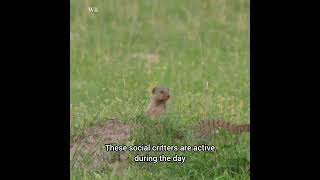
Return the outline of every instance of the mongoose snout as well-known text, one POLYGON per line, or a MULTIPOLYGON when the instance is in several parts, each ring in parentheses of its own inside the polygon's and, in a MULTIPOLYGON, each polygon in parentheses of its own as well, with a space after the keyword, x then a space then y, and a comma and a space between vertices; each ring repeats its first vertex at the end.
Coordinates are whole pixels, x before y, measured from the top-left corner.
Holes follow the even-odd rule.
POLYGON ((163 100, 166 101, 170 98, 170 94, 167 93, 169 92, 160 91, 159 100, 163 100))

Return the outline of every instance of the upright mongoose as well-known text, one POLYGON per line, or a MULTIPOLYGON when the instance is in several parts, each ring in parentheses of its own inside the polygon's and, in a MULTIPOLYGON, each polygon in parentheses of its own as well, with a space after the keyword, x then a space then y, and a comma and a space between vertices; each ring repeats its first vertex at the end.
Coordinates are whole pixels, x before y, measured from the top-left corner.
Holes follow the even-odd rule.
POLYGON ((152 90, 152 95, 150 99, 150 103, 146 111, 146 114, 151 117, 154 118, 158 118, 166 114, 166 102, 169 100, 170 96, 169 88, 162 86, 158 86, 160 87, 154 87, 152 90))

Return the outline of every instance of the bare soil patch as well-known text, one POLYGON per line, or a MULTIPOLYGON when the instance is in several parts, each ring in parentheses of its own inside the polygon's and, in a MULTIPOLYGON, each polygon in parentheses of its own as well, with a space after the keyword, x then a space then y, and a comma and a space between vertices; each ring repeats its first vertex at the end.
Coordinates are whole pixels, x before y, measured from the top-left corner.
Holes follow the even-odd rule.
POLYGON ((121 122, 115 119, 111 119, 103 122, 98 123, 85 130, 84 135, 78 138, 74 142, 70 144, 70 162, 71 167, 76 166, 91 170, 95 170, 104 167, 108 167, 113 169, 117 174, 121 174, 125 168, 128 162, 127 153, 109 152, 105 151, 105 144, 109 144, 113 143, 120 144, 126 144, 130 137, 130 128, 129 124, 121 122))

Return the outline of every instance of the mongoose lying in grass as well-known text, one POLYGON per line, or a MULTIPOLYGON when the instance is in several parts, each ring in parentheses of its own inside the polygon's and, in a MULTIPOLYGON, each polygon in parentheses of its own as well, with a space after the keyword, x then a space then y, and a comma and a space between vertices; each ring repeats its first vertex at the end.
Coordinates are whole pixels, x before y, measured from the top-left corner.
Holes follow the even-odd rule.
POLYGON ((154 87, 152 90, 152 95, 150 101, 150 103, 146 111, 146 114, 151 117, 154 118, 158 118, 166 114, 166 102, 169 100, 170 96, 169 88, 165 87, 161 86, 163 87, 154 87))
MULTIPOLYGON (((158 118, 166 114, 166 102, 169 100, 170 96, 169 88, 162 86, 158 87, 154 87, 152 90, 152 97, 151 95, 150 103, 146 111, 147 115, 153 118, 158 118)), ((250 124, 233 124, 229 122, 227 122, 223 120, 203 120, 196 124, 195 128, 199 130, 201 136, 203 136, 208 135, 211 131, 216 129, 218 128, 222 128, 227 130, 232 133, 237 134, 245 132, 250 132, 250 124)))
POLYGON ((211 119, 213 120, 204 120, 195 125, 195 129, 197 129, 198 133, 199 136, 204 137, 205 137, 211 134, 210 133, 218 128, 222 128, 234 134, 239 134, 245 132, 250 132, 250 124, 235 124, 221 120, 217 120, 211 119))

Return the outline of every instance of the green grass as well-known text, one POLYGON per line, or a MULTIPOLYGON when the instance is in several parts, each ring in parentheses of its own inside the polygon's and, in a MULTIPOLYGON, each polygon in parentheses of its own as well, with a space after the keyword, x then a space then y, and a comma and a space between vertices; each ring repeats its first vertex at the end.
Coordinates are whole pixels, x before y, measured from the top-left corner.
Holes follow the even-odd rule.
MULTIPOLYGON (((134 133, 132 139, 137 143, 152 142, 150 143, 176 144, 183 143, 173 139, 173 135, 177 130, 189 135, 191 124, 202 119, 211 118, 218 118, 237 123, 250 123, 250 53, 249 0, 175 0, 71 0, 70 28, 71 48, 71 109, 72 113, 71 130, 71 138, 78 136, 90 125, 107 118, 116 117, 124 121, 143 121, 138 118, 147 105, 152 86, 165 85, 170 88, 172 97, 168 105, 169 114, 161 123, 163 130, 157 134, 152 134, 154 126, 150 125, 149 131, 134 133), (158 61, 154 64, 141 55, 153 54, 158 56, 158 61), (88 12, 88 5, 96 6, 100 9, 96 15, 88 12)), ((75 170, 71 169, 71 179, 107 179, 111 178, 128 179, 250 179, 250 153, 249 138, 247 134, 241 135, 241 143, 237 145, 232 144, 234 137, 226 132, 205 143, 216 145, 219 150, 214 153, 178 153, 188 156, 185 164, 166 164, 158 163, 154 165, 131 162, 125 175, 117 178, 112 171, 87 172, 81 169, 75 170)), ((191 144, 203 143, 188 135, 187 141, 183 144, 191 144)))

